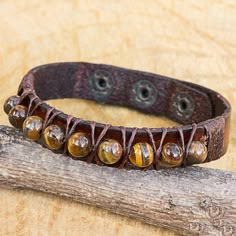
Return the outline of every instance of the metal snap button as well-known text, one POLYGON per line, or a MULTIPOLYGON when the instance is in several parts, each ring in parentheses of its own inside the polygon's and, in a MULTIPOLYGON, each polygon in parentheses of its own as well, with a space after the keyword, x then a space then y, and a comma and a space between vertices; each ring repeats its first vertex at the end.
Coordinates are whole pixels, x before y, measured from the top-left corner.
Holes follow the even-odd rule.
POLYGON ((103 70, 96 70, 89 78, 89 83, 90 87, 94 93, 96 93, 97 96, 106 96, 110 94, 112 92, 114 81, 112 74, 110 72, 103 70))
POLYGON ((192 117, 192 116, 194 112, 195 106, 193 98, 189 94, 181 92, 181 93, 176 94, 173 99, 173 110, 178 119, 182 120, 186 120, 192 117))
POLYGON ((145 107, 149 107, 153 105, 156 101, 157 97, 157 90, 153 83, 147 80, 140 80, 134 84, 132 90, 132 94, 134 102, 140 107, 142 108, 145 107))

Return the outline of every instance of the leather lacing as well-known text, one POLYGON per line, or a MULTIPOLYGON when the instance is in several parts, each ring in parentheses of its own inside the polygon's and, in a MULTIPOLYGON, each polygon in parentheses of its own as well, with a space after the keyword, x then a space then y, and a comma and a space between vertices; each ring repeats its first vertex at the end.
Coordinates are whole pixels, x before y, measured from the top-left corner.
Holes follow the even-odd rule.
POLYGON ((163 143, 167 133, 167 128, 162 128, 162 134, 160 142, 158 149, 157 150, 155 142, 153 136, 153 135, 150 129, 151 128, 144 128, 148 134, 149 136, 150 142, 151 142, 154 153, 154 160, 152 164, 148 167, 144 168, 143 170, 151 169, 153 166, 155 169, 159 169, 158 161, 160 157, 163 146, 163 143))
MULTIPOLYGON (((89 163, 93 162, 95 158, 96 164, 101 165, 103 164, 96 155, 97 149, 100 143, 105 136, 108 130, 111 126, 110 124, 106 124, 96 141, 95 136, 96 122, 92 121, 90 124, 91 132, 91 138, 92 150, 87 159, 86 162, 89 163)), ((138 130, 137 126, 133 128, 127 145, 126 134, 126 127, 121 126, 120 129, 122 137, 123 158, 118 168, 122 169, 123 168, 128 166, 128 157, 134 140, 138 130)), ((167 128, 162 128, 162 133, 158 149, 156 146, 151 129, 149 128, 144 128, 148 134, 150 142, 154 152, 154 159, 153 164, 141 170, 151 169, 152 168, 159 169, 158 161, 160 157, 163 147, 164 140, 167 134, 167 128)), ((70 129, 70 125, 74 117, 72 115, 68 115, 66 119, 66 127, 65 134, 63 155, 67 155, 67 143, 69 138, 75 130, 77 126, 82 120, 79 118, 75 118, 72 125, 70 129)), ((27 112, 27 116, 32 115, 39 106, 40 105, 46 102, 39 100, 33 108, 33 102, 39 97, 35 94, 35 90, 30 89, 24 91, 20 96, 20 102, 24 100, 27 96, 31 94, 29 103, 27 112)), ((198 126, 194 123, 192 125, 192 129, 189 140, 186 146, 185 145, 183 129, 181 127, 177 127, 180 137, 181 143, 184 153, 183 166, 186 166, 186 161, 189 151, 190 146, 192 142, 198 126)), ((53 107, 50 107, 46 112, 45 117, 43 123, 42 134, 46 128, 57 116, 63 112, 57 110, 53 107)), ((208 139, 208 143, 212 135, 211 134, 207 126, 208 125, 204 125, 208 139)))
POLYGON ((188 142, 186 147, 184 157, 183 164, 185 167, 187 163, 186 162, 188 155, 190 146, 192 142, 197 129, 197 126, 194 122, 192 125, 192 131, 188 142))
POLYGON ((97 158, 96 153, 98 146, 100 143, 102 139, 106 134, 107 130, 112 126, 110 124, 106 124, 103 129, 99 136, 98 137, 96 141, 95 140, 95 135, 96 121, 95 123, 94 121, 90 123, 92 134, 92 147, 93 147, 91 152, 88 157, 87 162, 90 163, 93 161, 95 156, 96 156, 96 159, 95 160, 98 165, 101 165, 102 164, 100 160, 97 158))
POLYGON ((122 132, 122 136, 123 142, 122 140, 123 145, 124 155, 123 154, 123 159, 121 163, 118 168, 122 168, 127 167, 128 161, 128 156, 132 145, 136 134, 137 133, 137 129, 135 126, 133 129, 130 137, 128 143, 127 147, 126 144, 126 128, 122 126, 121 128, 120 126, 121 134, 122 132))
POLYGON ((65 142, 63 154, 65 157, 67 154, 67 143, 69 138, 73 133, 77 126, 81 121, 81 119, 79 118, 76 119, 73 124, 71 128, 69 127, 71 122, 73 118, 73 116, 71 115, 69 115, 66 120, 67 122, 66 129, 65 138, 65 142))

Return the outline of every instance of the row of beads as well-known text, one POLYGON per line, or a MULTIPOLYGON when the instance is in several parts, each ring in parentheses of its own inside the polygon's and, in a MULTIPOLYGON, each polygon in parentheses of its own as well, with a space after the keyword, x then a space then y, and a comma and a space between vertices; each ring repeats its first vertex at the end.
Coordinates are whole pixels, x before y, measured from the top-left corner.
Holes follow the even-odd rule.
MULTIPOLYGON (((64 129, 55 124, 48 125, 42 134, 43 123, 43 119, 38 116, 27 116, 27 107, 19 104, 21 98, 17 96, 13 96, 5 101, 4 108, 5 111, 8 115, 9 121, 14 127, 23 129, 23 133, 30 139, 36 141, 41 138, 41 132, 43 142, 50 150, 57 150, 63 147, 65 135, 64 129)), ((152 147, 147 142, 138 142, 132 146, 128 158, 133 165, 141 168, 150 166, 154 160, 154 152, 152 147)), ((89 155, 92 149, 91 141, 88 135, 82 132, 75 132, 69 138, 67 144, 67 150, 73 158, 82 158, 89 155)), ((100 143, 97 150, 97 155, 102 162, 109 165, 117 163, 122 157, 123 153, 123 149, 119 142, 113 139, 106 139, 100 143)), ((184 156, 184 152, 181 146, 175 143, 168 142, 163 146, 160 158, 159 159, 159 165, 162 167, 176 167, 182 164, 184 156)), ((207 148, 203 141, 193 141, 190 146, 187 159, 187 164, 195 164, 204 162, 207 156, 207 148)))

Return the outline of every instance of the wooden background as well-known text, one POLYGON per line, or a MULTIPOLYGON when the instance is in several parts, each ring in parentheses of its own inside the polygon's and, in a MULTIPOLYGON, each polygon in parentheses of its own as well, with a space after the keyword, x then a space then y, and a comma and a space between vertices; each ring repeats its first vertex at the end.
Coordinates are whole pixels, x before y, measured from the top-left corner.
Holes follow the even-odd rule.
MULTIPOLYGON (((62 61, 85 61, 112 64, 129 68, 155 72, 160 74, 198 83, 218 91, 228 98, 232 105, 233 111, 230 147, 226 157, 205 166, 236 171, 235 151, 236 135, 236 121, 234 109, 236 102, 236 4, 234 0, 222 1, 218 0, 196 1, 126 0, 109 1, 101 0, 80 1, 72 0, 68 1, 58 0, 11 1, 0 0, 0 102, 1 108, 6 97, 15 94, 19 83, 22 77, 30 68, 40 64, 62 61)), ((0 189, 0 235, 71 235, 137 235, 161 235, 166 236, 177 235, 171 232, 148 225, 136 220, 110 213, 104 210, 52 196, 36 192, 23 190, 19 191, 0 189)), ((80 117, 119 125, 140 126, 170 126, 174 123, 166 119, 148 116, 123 108, 115 109, 111 105, 101 110, 101 106, 92 102, 73 100, 62 100, 49 102, 64 111, 80 117)), ((2 111, 0 117, 0 124, 8 124, 7 117, 2 111)))

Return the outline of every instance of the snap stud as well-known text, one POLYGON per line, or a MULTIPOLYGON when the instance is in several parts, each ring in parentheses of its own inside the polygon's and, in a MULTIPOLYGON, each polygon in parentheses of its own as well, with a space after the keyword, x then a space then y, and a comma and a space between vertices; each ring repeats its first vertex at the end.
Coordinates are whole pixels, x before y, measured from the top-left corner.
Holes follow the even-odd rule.
POLYGON ((133 85, 132 93, 134 102, 140 107, 142 108, 145 107, 149 107, 153 105, 156 101, 157 97, 157 91, 155 86, 154 85, 154 84, 147 80, 140 80, 133 85))
POLYGON ((192 117, 192 116, 194 112, 195 106, 193 98, 189 94, 183 93, 182 92, 177 94, 176 94, 173 99, 173 110, 178 119, 182 120, 186 120, 192 117))
POLYGON ((112 74, 110 72, 103 70, 96 70, 89 78, 89 83, 90 87, 93 91, 95 93, 96 97, 102 96, 106 96, 110 94, 112 92, 114 81, 112 74))

